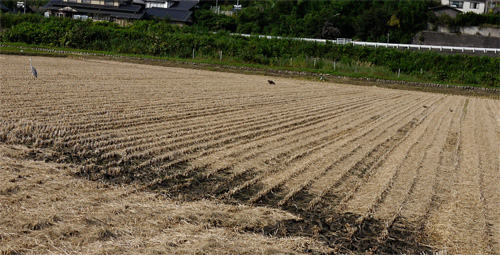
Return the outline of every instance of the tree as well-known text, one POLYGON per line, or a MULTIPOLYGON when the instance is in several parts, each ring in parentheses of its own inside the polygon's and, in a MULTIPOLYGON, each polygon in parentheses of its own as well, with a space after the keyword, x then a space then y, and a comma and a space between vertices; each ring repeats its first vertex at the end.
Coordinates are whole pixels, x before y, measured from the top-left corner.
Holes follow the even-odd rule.
POLYGON ((389 20, 391 16, 389 12, 385 9, 380 7, 376 7, 368 10, 361 15, 357 17, 355 26, 356 30, 356 37, 362 40, 377 41, 379 38, 387 33, 388 29, 387 21, 389 20))
POLYGON ((340 30, 336 27, 335 27, 333 23, 327 20, 324 23, 321 34, 321 38, 328 39, 335 39, 339 37, 341 33, 340 34, 340 30))

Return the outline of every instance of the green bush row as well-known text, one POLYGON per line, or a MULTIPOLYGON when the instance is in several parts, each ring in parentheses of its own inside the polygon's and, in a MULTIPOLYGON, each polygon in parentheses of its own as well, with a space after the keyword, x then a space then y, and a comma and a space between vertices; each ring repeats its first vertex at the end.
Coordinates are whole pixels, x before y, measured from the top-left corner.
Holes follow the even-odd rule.
POLYGON ((2 39, 4 41, 92 50, 107 51, 111 52, 181 58, 191 58, 194 50, 197 59, 218 60, 221 52, 225 61, 244 63, 252 63, 273 66, 320 68, 326 72, 332 72, 336 62, 344 66, 383 67, 394 73, 400 71, 406 75, 426 80, 438 80, 448 82, 474 84, 499 87, 500 81, 500 58, 459 55, 442 55, 431 52, 402 51, 394 49, 360 47, 349 45, 340 45, 298 41, 299 40, 263 39, 252 37, 231 36, 226 32, 213 33, 194 27, 179 27, 156 21, 139 21, 123 28, 113 23, 85 21, 60 18, 46 18, 36 22, 22 21, 3 32, 2 39), (316 65, 312 65, 310 59, 315 59, 316 65))

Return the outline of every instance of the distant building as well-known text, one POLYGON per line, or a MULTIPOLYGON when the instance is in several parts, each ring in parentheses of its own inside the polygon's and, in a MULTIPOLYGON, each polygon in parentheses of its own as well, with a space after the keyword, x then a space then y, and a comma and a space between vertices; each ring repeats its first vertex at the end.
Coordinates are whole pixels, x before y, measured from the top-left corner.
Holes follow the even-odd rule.
POLYGON ((145 11, 147 18, 153 18, 164 19, 168 18, 171 22, 179 25, 190 24, 193 22, 192 15, 195 7, 198 5, 199 1, 178 1, 144 0, 146 4, 145 11))
POLYGON ((3 5, 1 5, 1 7, 2 11, 6 12, 15 13, 35 13, 35 11, 23 1, 18 1, 12 10, 3 5))
POLYGON ((220 5, 212 6, 211 5, 210 10, 217 14, 221 14, 229 16, 234 16, 238 14, 242 9, 242 5, 238 2, 240 1, 238 0, 236 5, 233 5, 233 8, 230 10, 221 10, 221 6, 220 5))
POLYGON ((51 0, 43 7, 46 11, 46 16, 53 16, 77 18, 97 20, 103 20, 115 22, 120 24, 124 24, 130 20, 147 19, 169 19, 172 23, 181 24, 188 24, 192 22, 192 16, 193 10, 199 2, 199 0, 51 0))
POLYGON ((449 6, 461 11, 462 12, 473 12, 478 14, 482 14, 487 12, 487 0, 441 0, 441 4, 445 6, 449 6))
POLYGON ((457 9, 457 8, 446 5, 440 5, 442 6, 438 6, 429 8, 435 15, 437 17, 441 16, 446 14, 447 15, 453 18, 455 18, 457 15, 458 14, 463 12, 457 9))

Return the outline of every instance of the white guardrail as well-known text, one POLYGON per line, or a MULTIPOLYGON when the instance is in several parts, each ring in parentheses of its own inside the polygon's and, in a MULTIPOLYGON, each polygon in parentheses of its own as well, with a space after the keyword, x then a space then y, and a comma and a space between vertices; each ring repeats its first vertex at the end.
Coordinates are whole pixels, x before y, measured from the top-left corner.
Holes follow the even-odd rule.
POLYGON ((254 37, 270 39, 284 39, 299 40, 311 42, 326 43, 327 41, 336 44, 351 44, 360 46, 373 47, 380 47, 400 49, 430 50, 445 51, 455 52, 459 53, 462 52, 485 53, 500 53, 500 48, 487 48, 465 47, 446 46, 428 45, 406 44, 385 43, 353 41, 347 38, 339 38, 336 40, 319 39, 309 38, 301 38, 285 37, 275 36, 259 35, 243 34, 231 33, 231 35, 241 36, 248 37, 254 37))

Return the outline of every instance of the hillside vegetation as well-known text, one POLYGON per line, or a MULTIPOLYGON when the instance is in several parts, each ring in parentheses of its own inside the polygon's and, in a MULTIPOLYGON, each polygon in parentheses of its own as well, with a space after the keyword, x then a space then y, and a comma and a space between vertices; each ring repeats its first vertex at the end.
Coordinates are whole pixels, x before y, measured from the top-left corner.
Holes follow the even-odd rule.
MULTIPOLYGON (((411 41, 412 36, 427 26, 427 20, 429 16, 428 8, 437 5, 434 1, 429 0, 421 1, 327 1, 323 0, 317 1, 271 1, 242 1, 244 8, 234 19, 221 17, 214 17, 217 21, 206 19, 210 14, 201 12, 199 23, 206 27, 229 30, 242 33, 250 33, 333 39, 339 37, 352 38, 371 41, 396 42, 406 43, 411 41)), ((224 1, 230 3, 233 1, 224 1)))
MULTIPOLYGON (((222 15, 216 15, 207 9, 216 4, 215 1, 205 1, 201 10, 196 12, 198 26, 209 28, 216 31, 221 29, 233 32, 262 34, 298 37, 308 37, 329 39, 342 38, 351 38, 366 41, 371 41, 399 43, 410 43, 413 36, 420 31, 426 29, 429 23, 436 24, 445 24, 453 26, 472 26, 489 25, 498 26, 500 15, 492 12, 485 14, 466 13, 460 14, 454 19, 448 16, 437 18, 429 8, 439 5, 439 2, 427 0, 419 1, 395 0, 373 1, 352 1, 344 0, 328 1, 324 0, 314 1, 241 1, 244 8, 233 17, 222 15)), ((231 9, 236 0, 220 0, 223 10, 231 9)))

